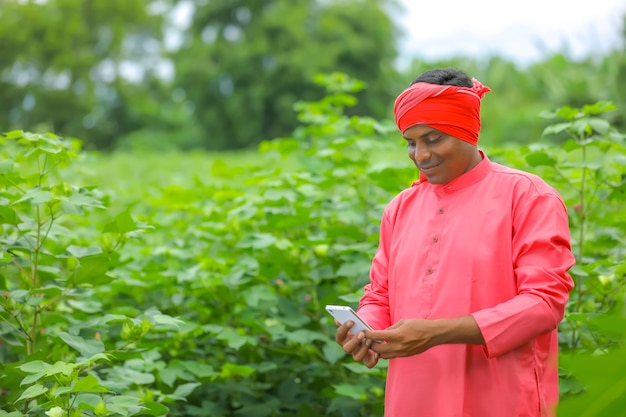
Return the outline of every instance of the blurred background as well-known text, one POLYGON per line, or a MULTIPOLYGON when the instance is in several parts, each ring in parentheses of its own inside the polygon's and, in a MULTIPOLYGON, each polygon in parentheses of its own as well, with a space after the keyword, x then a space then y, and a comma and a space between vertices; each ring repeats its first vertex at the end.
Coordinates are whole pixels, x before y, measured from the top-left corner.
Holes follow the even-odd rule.
POLYGON ((88 150, 234 150, 255 148, 261 141, 291 134, 298 121, 292 106, 298 101, 320 99, 325 92, 312 81, 316 73, 343 72, 366 83, 367 88, 358 94, 359 104, 351 113, 389 120, 393 99, 417 74, 430 67, 446 65, 458 66, 494 89, 484 104, 482 144, 523 143, 538 139, 543 127, 536 117, 540 111, 563 105, 578 105, 610 99, 622 109, 611 116, 617 129, 624 128, 626 97, 626 4, 619 0, 601 0, 591 3, 582 0, 528 1, 511 4, 486 0, 468 2, 418 2, 407 0, 1 0, 0 7, 0 127, 3 131, 21 129, 38 132, 48 131, 81 139, 88 150))

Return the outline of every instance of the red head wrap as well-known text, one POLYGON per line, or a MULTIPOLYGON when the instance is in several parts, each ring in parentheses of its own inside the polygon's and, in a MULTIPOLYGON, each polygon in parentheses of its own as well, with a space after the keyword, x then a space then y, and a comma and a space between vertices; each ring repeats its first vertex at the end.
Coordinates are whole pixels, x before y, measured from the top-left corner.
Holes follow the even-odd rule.
POLYGON ((472 144, 477 145, 481 123, 480 118, 480 106, 481 100, 485 93, 491 91, 490 87, 485 86, 473 77, 473 88, 434 84, 419 82, 412 85, 400 94, 394 104, 394 115, 396 124, 403 134, 408 128, 418 124, 424 124, 472 144))

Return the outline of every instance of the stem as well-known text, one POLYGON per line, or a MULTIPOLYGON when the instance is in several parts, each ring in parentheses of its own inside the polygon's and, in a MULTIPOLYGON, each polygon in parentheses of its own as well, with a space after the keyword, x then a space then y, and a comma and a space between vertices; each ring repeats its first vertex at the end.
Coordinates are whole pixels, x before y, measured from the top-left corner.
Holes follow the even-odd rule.
POLYGON ((5 175, 2 175, 7 182, 8 182, 19 191, 23 194, 27 193, 26 192, 25 190, 21 188, 18 184, 11 180, 11 178, 5 175))
MULTIPOLYGON (((32 289, 35 290, 38 284, 37 280, 38 276, 38 269, 39 257, 42 246, 45 239, 42 239, 42 229, 41 210, 39 204, 36 208, 36 219, 37 223, 36 238, 36 242, 33 255, 32 269, 32 289)), ((30 339, 27 343, 26 349, 28 356, 34 352, 37 335, 39 315, 41 311, 39 308, 35 308, 33 313, 32 324, 30 331, 30 339)), ((37 161, 39 172, 38 186, 40 190, 41 188, 45 174, 48 157, 44 155, 43 167, 38 157, 37 161)), ((51 214, 50 227, 52 227, 53 217, 51 214)), ((49 228, 45 235, 49 234, 50 228, 49 228)))
POLYGON ((553 167, 553 168, 555 172, 559 175, 560 178, 566 182, 566 184, 567 184, 573 188, 575 188, 574 184, 569 180, 565 174, 556 166, 553 167))
POLYGON ((17 261, 13 255, 11 259, 12 262, 23 275, 28 279, 32 278, 31 277, 31 276, 17 261))
MULTIPOLYGON (((580 219, 578 243, 578 252, 577 259, 582 262, 584 251, 585 229, 587 217, 586 212, 587 208, 586 201, 586 173, 587 175, 586 160, 587 156, 584 134, 583 136, 578 138, 582 148, 582 164, 581 183, 579 192, 580 206, 579 219, 580 219)), ((583 279, 582 276, 578 276, 576 282, 577 291, 576 295, 575 310, 576 312, 580 312, 582 303, 583 293, 584 293, 582 283, 583 279)), ((576 348, 580 340, 579 333, 575 327, 572 333, 572 347, 576 348)))
POLYGON ((53 304, 65 296, 70 293, 73 288, 71 287, 66 287, 62 292, 62 293, 56 296, 50 300, 46 303, 42 303, 40 308, 41 310, 45 310, 49 306, 53 304))
POLYGON ((5 318, 1 316, 0 317, 1 318, 11 327, 19 332, 23 333, 27 340, 31 338, 28 332, 23 325, 23 324, 19 319, 18 315, 15 315, 10 311, 3 307, 3 308, 15 321, 18 325, 17 327, 15 326, 5 318))
MULTIPOLYGON (((579 236, 578 259, 582 260, 584 249, 585 228, 587 215, 586 214, 586 188, 585 186, 587 169, 584 166, 582 173, 581 179, 580 194, 580 202, 581 206, 580 211, 580 225, 579 236)), ((582 150, 583 158, 583 166, 586 162, 586 148, 583 144, 582 150)), ((577 307, 579 307, 581 300, 579 296, 577 307)), ((579 279, 580 282, 583 279, 579 279)), ((579 294, 580 292, 580 286, 579 288, 579 294)))

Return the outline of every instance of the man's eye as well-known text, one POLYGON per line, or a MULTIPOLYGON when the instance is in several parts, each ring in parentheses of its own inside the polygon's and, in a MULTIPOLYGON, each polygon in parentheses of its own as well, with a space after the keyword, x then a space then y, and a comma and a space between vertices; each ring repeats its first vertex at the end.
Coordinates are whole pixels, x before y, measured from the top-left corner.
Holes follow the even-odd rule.
POLYGON ((434 144, 440 141, 441 140, 441 136, 437 136, 439 137, 434 137, 430 138, 427 140, 428 144, 434 144))

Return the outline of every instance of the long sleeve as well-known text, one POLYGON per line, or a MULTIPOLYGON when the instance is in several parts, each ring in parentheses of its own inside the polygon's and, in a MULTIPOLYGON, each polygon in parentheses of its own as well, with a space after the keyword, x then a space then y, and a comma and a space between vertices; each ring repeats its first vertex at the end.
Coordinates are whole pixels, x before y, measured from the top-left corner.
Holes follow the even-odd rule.
POLYGON ((575 262, 571 250, 567 214, 565 207, 557 195, 550 193, 536 196, 521 204, 516 209, 513 220, 513 240, 512 245, 515 277, 517 284, 517 295, 511 299, 496 306, 473 313, 486 342, 485 351, 488 357, 494 357, 508 352, 528 342, 535 337, 554 330, 562 319, 573 283, 567 271, 575 262))
POLYGON ((365 292, 360 301, 358 312, 363 319, 375 329, 379 330, 385 329, 391 325, 390 321, 389 306, 388 277, 389 248, 391 241, 391 236, 393 229, 390 212, 392 205, 388 205, 385 210, 381 219, 379 245, 376 253, 373 259, 370 271, 370 281, 365 287, 365 292))

